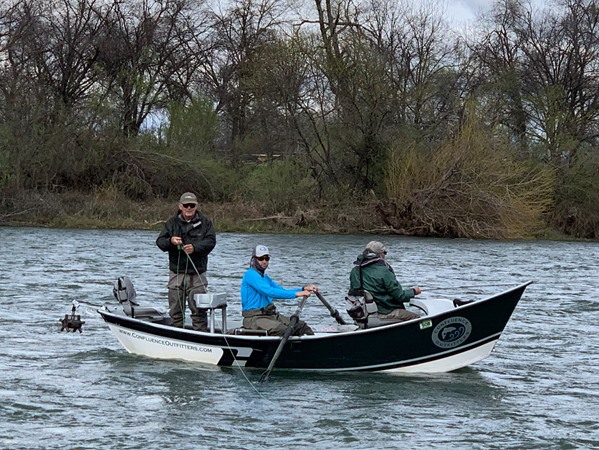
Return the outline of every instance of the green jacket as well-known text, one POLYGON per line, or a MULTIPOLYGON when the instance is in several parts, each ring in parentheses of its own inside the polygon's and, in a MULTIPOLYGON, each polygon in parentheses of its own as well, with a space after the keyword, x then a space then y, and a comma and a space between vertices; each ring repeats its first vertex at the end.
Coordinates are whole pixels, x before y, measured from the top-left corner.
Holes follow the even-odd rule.
POLYGON ((382 259, 372 255, 364 256, 360 255, 354 263, 355 267, 350 271, 350 294, 355 290, 363 289, 371 293, 377 305, 378 312, 382 314, 388 314, 393 310, 399 308, 404 308, 403 303, 414 297, 415 293, 413 289, 403 289, 397 280, 395 275, 391 266, 382 259), (360 270, 362 273, 362 283, 360 279, 360 270))

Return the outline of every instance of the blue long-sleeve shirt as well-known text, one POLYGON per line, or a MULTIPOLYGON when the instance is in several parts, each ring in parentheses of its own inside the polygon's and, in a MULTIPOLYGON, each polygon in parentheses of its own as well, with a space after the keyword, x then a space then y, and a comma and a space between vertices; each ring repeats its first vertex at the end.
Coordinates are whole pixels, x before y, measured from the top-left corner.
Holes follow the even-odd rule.
POLYGON ((246 271, 242 279, 241 290, 242 311, 259 308, 263 308, 269 305, 275 299, 291 299, 295 298, 295 293, 302 290, 301 288, 287 289, 281 287, 267 275, 262 276, 257 270, 251 268, 246 271))

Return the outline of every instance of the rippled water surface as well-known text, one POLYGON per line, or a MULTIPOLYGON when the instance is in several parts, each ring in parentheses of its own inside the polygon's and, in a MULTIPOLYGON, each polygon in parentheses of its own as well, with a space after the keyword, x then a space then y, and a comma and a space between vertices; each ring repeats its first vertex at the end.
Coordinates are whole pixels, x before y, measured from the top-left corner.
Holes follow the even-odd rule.
MULTIPOLYGON (((120 275, 131 276, 141 301, 166 308, 166 256, 153 244, 157 233, 136 231, 101 231, 0 228, 0 449, 205 449, 320 448, 324 449, 461 448, 599 448, 599 244, 543 241, 505 242, 378 237, 388 245, 390 261, 404 286, 419 285, 427 296, 478 298, 533 279, 491 357, 469 367, 449 374, 397 376, 377 374, 311 374, 275 371, 269 383, 256 383, 261 372, 203 367, 184 362, 158 361, 127 354, 93 310, 83 308, 84 334, 60 333, 58 319, 69 313, 72 300, 96 304, 112 303, 112 282, 120 275)), ((352 261, 372 236, 309 236, 220 234, 208 268, 212 291, 229 292, 229 317, 238 318, 240 309, 237 292, 253 246, 260 242, 270 246, 272 254, 270 276, 289 287, 317 281, 326 299, 341 311, 352 261)), ((318 300, 310 298, 301 316, 312 325, 327 326, 334 322, 318 300)), ((281 302, 280 309, 292 314, 295 303, 281 302)))

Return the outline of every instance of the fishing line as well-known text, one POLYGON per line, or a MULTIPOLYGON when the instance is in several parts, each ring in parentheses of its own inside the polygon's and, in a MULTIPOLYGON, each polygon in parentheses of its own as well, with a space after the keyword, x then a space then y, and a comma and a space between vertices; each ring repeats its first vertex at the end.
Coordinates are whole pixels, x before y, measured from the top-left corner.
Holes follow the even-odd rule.
MULTIPOLYGON (((184 279, 183 282, 183 293, 181 293, 181 289, 177 289, 177 299, 180 309, 182 313, 183 323, 183 329, 185 326, 185 316, 186 312, 185 297, 184 292, 185 294, 185 274, 183 274, 184 279)), ((180 256, 182 249, 182 245, 177 246, 178 251, 177 266, 177 273, 176 271, 177 283, 180 274, 179 269, 180 260, 180 256)), ((185 273, 187 270, 187 264, 186 266, 185 273)))
POLYGON ((181 252, 184 252, 186 256, 186 265, 184 273, 182 274, 184 278, 183 283, 183 295, 179 295, 182 293, 178 289, 178 299, 179 305, 183 315, 183 323, 185 323, 186 306, 185 297, 184 293, 187 291, 189 287, 187 284, 186 276, 190 261, 195 272, 198 276, 200 283, 204 290, 207 291, 207 287, 203 280, 203 279, 196 266, 189 254, 184 250, 182 245, 178 245, 177 247, 179 251, 178 253, 177 266, 177 278, 180 275, 179 268, 181 252))
MULTIPOLYGON (((251 381, 245 372, 244 368, 241 364, 236 357, 236 353, 230 344, 224 331, 222 334, 228 350, 229 350, 233 358, 235 365, 239 370, 242 374, 244 378, 247 382, 258 395, 264 400, 271 401, 262 395, 260 391, 258 391, 255 385, 251 381)), ((219 322, 216 318, 216 316, 213 316, 220 326, 221 330, 223 329, 223 323, 222 318, 219 322)))
MULTIPOLYGON (((240 371, 245 379, 252 388, 261 398, 265 400, 270 401, 270 400, 263 396, 260 391, 258 391, 255 385, 250 381, 243 368, 237 359, 231 347, 225 334, 223 332, 223 337, 227 345, 227 347, 231 353, 233 357, 233 359, 237 367, 240 371)), ((222 323, 221 325, 221 330, 222 328, 222 323)))
MULTIPOLYGON (((200 273, 199 272, 195 264, 188 253, 186 251, 185 253, 186 255, 188 260, 187 264, 191 261, 192 266, 194 269, 200 280, 200 282, 205 291, 207 291, 207 287, 205 283, 204 283, 200 273)), ((186 266, 186 271, 187 269, 187 265, 186 266)))
MULTIPOLYGON (((252 388, 262 399, 270 401, 259 392, 255 386, 249 379, 245 372, 243 367, 237 359, 232 347, 231 347, 225 334, 223 332, 223 338, 231 354, 236 365, 242 374, 245 379, 252 388)), ((189 262, 191 262, 192 265, 199 278, 202 285, 205 291, 207 291, 207 288, 195 264, 191 258, 190 255, 185 252, 189 262)), ((222 318, 219 323, 222 331, 223 325, 222 318)))

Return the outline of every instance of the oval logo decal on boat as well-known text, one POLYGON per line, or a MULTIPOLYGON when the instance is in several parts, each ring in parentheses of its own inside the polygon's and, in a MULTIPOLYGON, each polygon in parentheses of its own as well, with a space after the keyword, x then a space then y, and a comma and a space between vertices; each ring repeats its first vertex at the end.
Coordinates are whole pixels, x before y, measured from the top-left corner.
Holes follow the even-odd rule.
POLYGON ((469 336, 472 329, 472 325, 468 319, 461 317, 452 317, 444 320, 437 325, 432 332, 432 340, 435 345, 441 348, 453 348, 463 343, 469 336))

